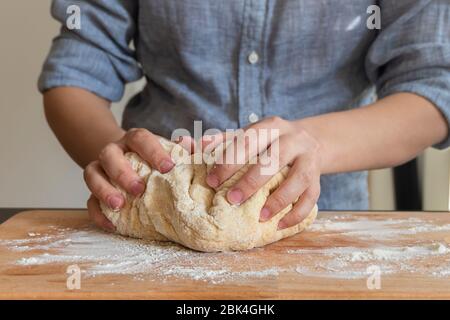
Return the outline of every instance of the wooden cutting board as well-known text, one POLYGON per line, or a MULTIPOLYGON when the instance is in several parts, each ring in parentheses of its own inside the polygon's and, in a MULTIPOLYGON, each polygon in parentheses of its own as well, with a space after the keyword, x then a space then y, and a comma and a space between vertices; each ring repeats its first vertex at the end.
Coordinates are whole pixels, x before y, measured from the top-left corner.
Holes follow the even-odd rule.
POLYGON ((267 299, 400 298, 450 298, 450 213, 346 212, 321 212, 317 221, 310 230, 266 247, 238 253, 198 253, 177 246, 142 242, 104 233, 92 226, 85 211, 31 211, 18 214, 0 226, 0 298, 83 299, 141 298, 146 299, 267 299), (68 266, 75 266, 80 270, 80 290, 72 287, 78 282, 68 281, 68 266))

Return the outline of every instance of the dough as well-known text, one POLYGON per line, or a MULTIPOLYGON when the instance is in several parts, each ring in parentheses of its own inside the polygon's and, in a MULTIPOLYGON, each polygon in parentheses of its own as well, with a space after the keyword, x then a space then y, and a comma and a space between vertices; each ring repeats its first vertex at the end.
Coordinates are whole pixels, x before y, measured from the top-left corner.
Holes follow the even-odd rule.
MULTIPOLYGON (((115 226, 119 234, 138 238, 162 241, 172 241, 199 251, 209 252, 239 250, 245 250, 265 245, 293 235, 304 230, 313 222, 317 214, 317 205, 306 219, 299 224, 284 230, 277 231, 278 221, 292 208, 292 204, 267 222, 259 222, 260 212, 269 194, 276 189, 286 176, 288 169, 285 168, 275 175, 266 185, 240 206, 230 205, 226 198, 226 191, 247 171, 248 165, 244 167, 222 185, 216 192, 205 183, 206 175, 213 165, 204 163, 196 164, 190 160, 202 154, 190 155, 180 146, 161 138, 161 143, 166 150, 170 152, 176 165, 168 174, 161 174, 156 170, 152 170, 136 153, 127 153, 126 156, 133 168, 146 182, 146 191, 141 197, 136 198, 121 191, 127 199, 126 204, 121 210, 114 211, 108 208, 105 204, 101 204, 102 211, 115 226)), ((204 157, 211 163, 217 149, 204 157)))

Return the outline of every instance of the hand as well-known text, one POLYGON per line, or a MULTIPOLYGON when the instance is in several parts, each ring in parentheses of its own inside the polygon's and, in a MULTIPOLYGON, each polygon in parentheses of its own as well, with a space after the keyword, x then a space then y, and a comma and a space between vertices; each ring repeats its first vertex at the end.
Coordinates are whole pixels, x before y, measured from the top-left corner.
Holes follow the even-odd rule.
MULTIPOLYGON (((260 159, 267 158, 268 154, 275 151, 274 147, 278 142, 279 152, 279 169, 286 166, 290 167, 288 175, 278 188, 268 198, 260 213, 260 221, 264 222, 269 220, 279 212, 298 199, 292 210, 278 223, 278 229, 288 228, 301 222, 312 210, 320 195, 320 144, 301 126, 300 121, 292 122, 275 117, 265 119, 246 128, 245 135, 251 128, 257 132, 261 129, 278 129, 279 134, 272 139, 267 139, 262 143, 258 137, 258 143, 251 143, 247 142, 239 144, 236 140, 224 150, 223 160, 228 152, 244 155, 246 161, 258 155, 258 162, 251 165, 249 169, 234 186, 230 188, 227 194, 227 199, 230 203, 239 205, 245 201, 270 180, 278 170, 271 175, 261 175, 263 164, 260 159)), ((215 189, 245 165, 241 161, 240 164, 218 164, 212 169, 207 178, 207 184, 215 189)), ((225 133, 218 139, 214 139, 213 143, 204 137, 203 148, 210 148, 224 140, 225 133)))
POLYGON ((84 171, 84 178, 87 185, 92 194, 87 204, 89 214, 92 220, 100 227, 109 231, 115 231, 115 227, 103 214, 99 205, 99 200, 107 205, 114 210, 120 210, 124 205, 126 200, 120 191, 112 185, 113 183, 120 187, 128 193, 137 197, 141 195, 145 190, 145 183, 132 168, 130 164, 124 155, 127 152, 135 152, 153 168, 163 173, 168 172, 175 166, 169 154, 164 150, 159 141, 159 136, 153 134, 145 129, 131 129, 117 142, 108 144, 99 154, 98 160, 94 161, 87 165, 84 171))

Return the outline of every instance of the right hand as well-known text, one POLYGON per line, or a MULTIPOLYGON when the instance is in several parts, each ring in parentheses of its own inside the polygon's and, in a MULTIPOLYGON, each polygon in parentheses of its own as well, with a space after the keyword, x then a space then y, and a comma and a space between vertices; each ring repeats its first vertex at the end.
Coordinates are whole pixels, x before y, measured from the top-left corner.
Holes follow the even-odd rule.
POLYGON ((99 154, 98 159, 87 165, 84 171, 84 179, 88 187, 92 194, 87 203, 88 213, 92 220, 100 227, 108 231, 115 231, 115 227, 103 214, 99 204, 99 200, 114 210, 119 210, 124 206, 126 199, 118 189, 113 186, 113 183, 121 188, 128 193, 137 197, 141 195, 145 190, 145 183, 141 177, 132 169, 131 165, 124 156, 126 152, 135 152, 153 168, 163 173, 171 171, 174 165, 169 153, 164 150, 159 141, 160 137, 151 133, 145 129, 129 129, 119 141, 107 144, 99 154))

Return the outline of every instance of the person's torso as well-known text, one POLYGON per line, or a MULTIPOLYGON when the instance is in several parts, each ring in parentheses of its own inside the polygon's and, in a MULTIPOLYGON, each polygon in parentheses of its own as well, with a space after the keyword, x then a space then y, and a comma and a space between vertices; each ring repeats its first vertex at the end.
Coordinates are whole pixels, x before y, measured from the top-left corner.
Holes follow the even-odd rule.
MULTIPOLYGON (((201 119, 203 130, 214 128, 222 130, 243 127, 255 120, 275 115, 291 120, 355 107, 367 102, 366 97, 371 86, 365 72, 365 56, 377 33, 366 27, 367 8, 377 2, 373 0, 347 1, 325 0, 315 1, 235 0, 223 1, 201 0, 140 0, 136 44, 139 59, 147 79, 147 85, 141 93, 131 100, 124 113, 123 128, 142 127, 169 138, 174 129, 183 128, 193 131, 193 122, 201 119)), ((363 209, 367 207, 366 174, 351 174, 323 177, 322 208, 344 209, 351 202, 352 208, 363 209), (339 194, 331 192, 334 188, 341 188, 339 194), (347 203, 341 198, 347 193, 347 203)))

